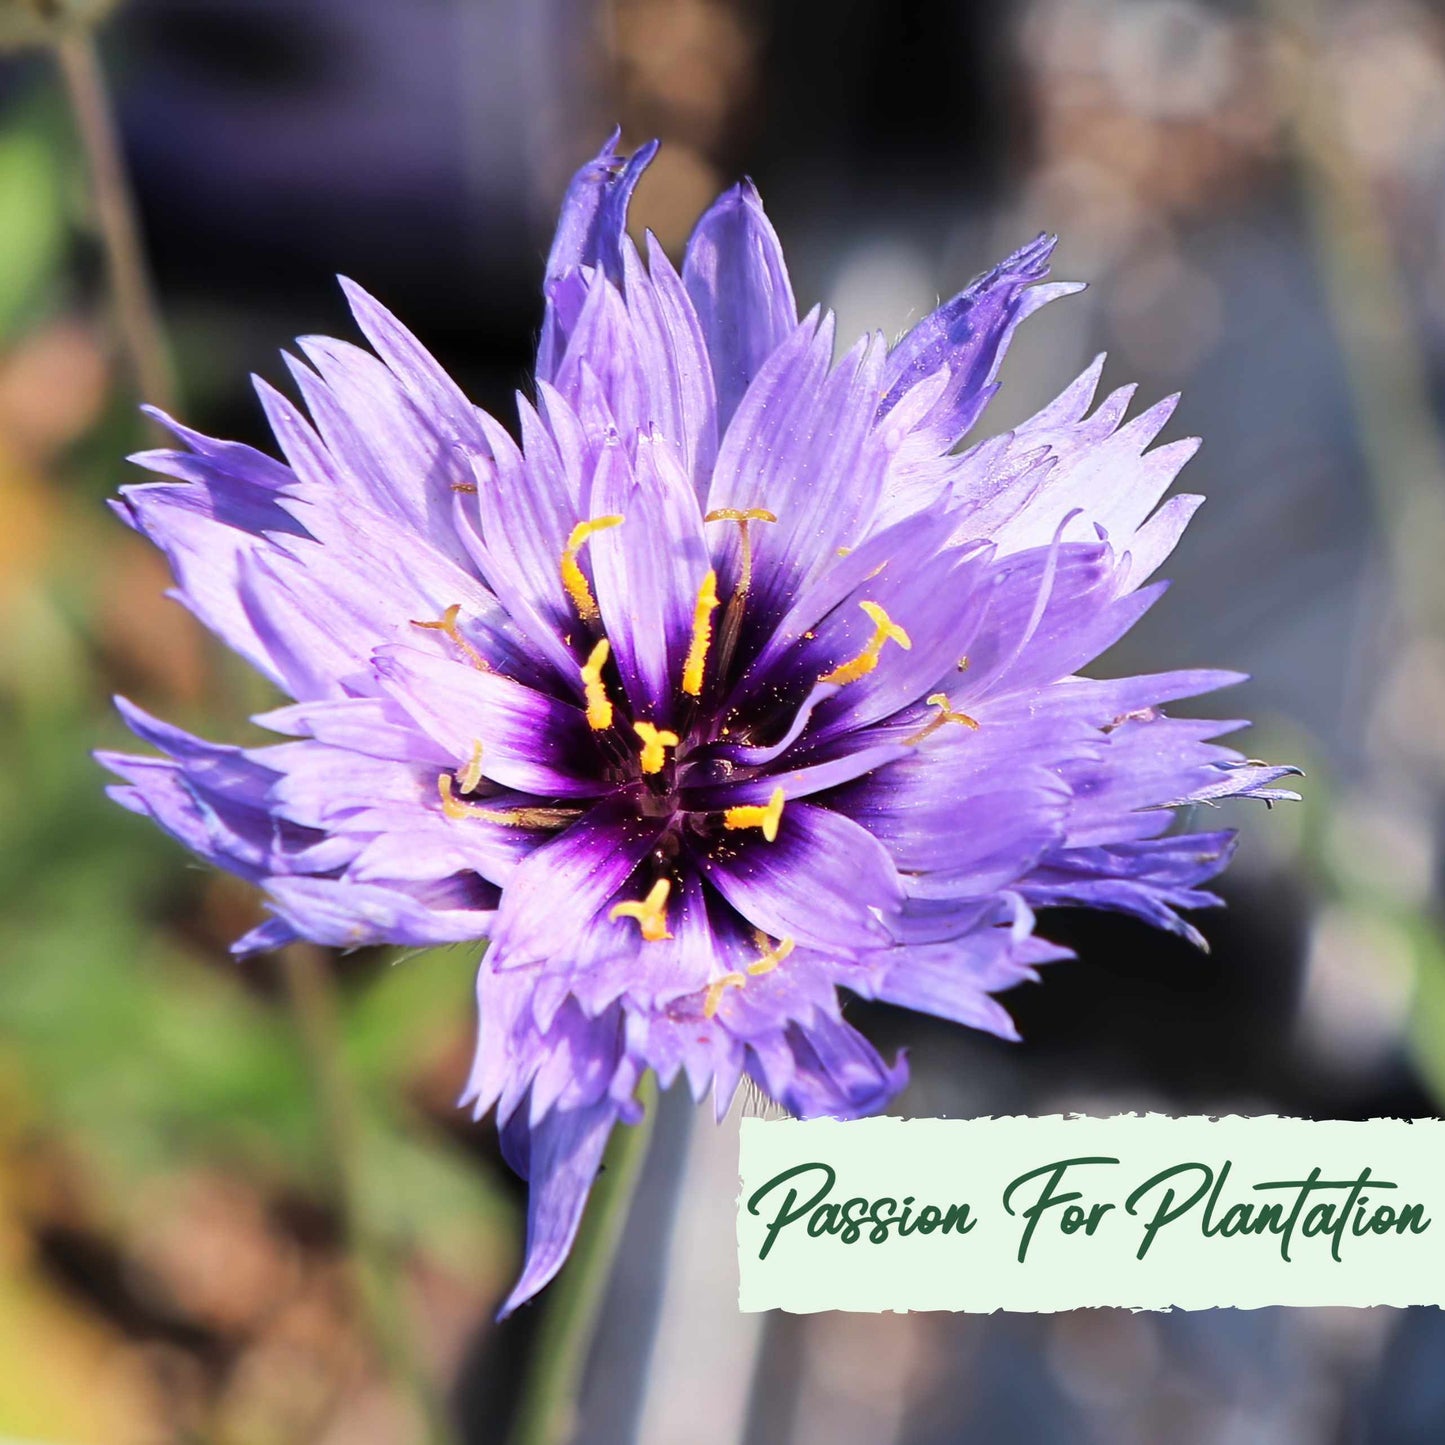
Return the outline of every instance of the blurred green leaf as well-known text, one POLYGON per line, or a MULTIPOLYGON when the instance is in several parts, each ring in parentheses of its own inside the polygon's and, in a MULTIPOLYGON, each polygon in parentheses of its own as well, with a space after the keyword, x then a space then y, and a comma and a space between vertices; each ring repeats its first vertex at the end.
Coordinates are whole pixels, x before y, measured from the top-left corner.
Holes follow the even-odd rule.
POLYGON ((44 293, 45 285, 58 262, 65 238, 64 198, 54 151, 31 125, 21 122, 0 133, 0 339, 8 337, 44 293))
POLYGON ((1410 1041, 1414 1057, 1428 1087, 1437 1100, 1445 1100, 1445 939, 1440 928, 1429 918, 1417 918, 1409 921, 1408 931, 1413 945, 1415 972, 1415 994, 1410 1016, 1410 1041))
POLYGON ((402 1252, 418 1247, 440 1266, 465 1279, 496 1272, 499 1248, 513 1249, 517 1230, 515 1211, 464 1153, 418 1120, 394 1110, 370 1112, 363 1122, 359 1151, 361 1166, 360 1191, 367 1229, 402 1252))
POLYGON ((345 1048, 353 1073, 369 1086, 393 1092, 408 1069, 413 1068, 428 1043, 449 1042, 463 1023, 469 1024, 475 1016, 474 989, 478 957, 477 948, 458 945, 402 955, 350 1001, 343 1024, 345 1048))

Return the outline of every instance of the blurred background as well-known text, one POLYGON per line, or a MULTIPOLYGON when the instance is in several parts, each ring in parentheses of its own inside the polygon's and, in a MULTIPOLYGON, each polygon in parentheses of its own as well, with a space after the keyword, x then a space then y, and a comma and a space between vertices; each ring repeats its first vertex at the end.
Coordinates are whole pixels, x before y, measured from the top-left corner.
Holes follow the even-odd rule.
MULTIPOLYGON (((538 329, 542 263, 562 186, 610 129, 665 141, 633 210, 675 256, 711 195, 745 172, 757 179, 788 252, 800 301, 836 307, 843 335, 878 326, 892 336, 1039 229, 1060 233, 1055 275, 1092 283, 1024 328, 978 436, 1021 421, 1107 348, 1106 383, 1141 382, 1141 402, 1184 389, 1171 434, 1207 438, 1185 481, 1210 499, 1170 565, 1175 590, 1109 663, 1117 670, 1222 664, 1255 674, 1217 705, 1258 719, 1248 750, 1307 767, 1303 806, 1229 810, 1245 836, 1204 956, 1127 920, 1045 918, 1083 957, 1009 999, 1027 1042, 1013 1046, 880 1008, 856 1013, 885 1050, 909 1043, 915 1081, 898 1108, 921 1114, 1145 1110, 1361 1116, 1437 1114, 1445 1093, 1445 948, 1439 890, 1445 803, 1445 526, 1439 429, 1445 377, 1445 17, 1425 0, 934 0, 138 0, 70 3, 100 26, 57 52, 43 37, 58 0, 0 0, 0 346, 0 1437, 81 1445, 373 1445, 504 1440, 548 1299, 499 1328, 490 1319, 519 1259, 522 1193, 483 1126, 453 1110, 471 1047, 471 952, 233 965, 224 948, 260 916, 247 886, 195 867, 153 828, 106 802, 89 749, 120 742, 113 691, 209 735, 244 740, 267 691, 166 597, 162 562, 104 507, 148 437, 135 403, 173 385, 155 362, 142 382, 118 338, 147 330, 145 296, 125 295, 120 329, 102 238, 125 233, 105 181, 109 113, 128 167, 183 417, 204 431, 267 445, 247 371, 283 377, 277 350, 307 331, 352 333, 333 274, 352 275, 404 317, 479 403, 510 422, 538 329)), ((736 1136, 668 1097, 586 1374, 579 1439, 599 1445, 931 1445, 957 1441, 1422 1442, 1445 1439, 1445 1323, 1437 1310, 1015 1316, 739 1316, 732 1239, 736 1136)))

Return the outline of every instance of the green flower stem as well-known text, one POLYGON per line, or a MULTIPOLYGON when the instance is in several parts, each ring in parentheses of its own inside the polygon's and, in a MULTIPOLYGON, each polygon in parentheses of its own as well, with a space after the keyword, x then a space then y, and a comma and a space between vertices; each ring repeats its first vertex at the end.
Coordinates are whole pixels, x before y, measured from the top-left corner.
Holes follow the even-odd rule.
POLYGON ((537 1339, 511 1437, 512 1445, 564 1445, 578 1434, 578 1398, 589 1351, 629 1209, 639 1181, 655 1121, 658 1093, 655 1076, 647 1073, 637 1093, 645 1112, 639 1124, 616 1128, 573 1249, 554 1287, 537 1339))
POLYGON ((54 49, 86 161, 95 216, 103 245, 121 345, 143 399, 169 411, 175 409, 175 381, 144 257, 132 194, 103 74, 92 33, 76 23, 59 30, 54 49))
POLYGON ((372 1227, 367 1214, 355 1098, 342 1050, 335 990, 326 955, 312 945, 292 944, 281 952, 286 990, 315 1089, 325 1171, 342 1221, 363 1313, 390 1377, 407 1392, 424 1426, 424 1445, 453 1445, 455 1438, 438 1391, 420 1364, 413 1347, 394 1249, 372 1227))
POLYGON ((1418 634, 1438 635, 1445 627, 1445 575, 1440 566, 1440 547, 1445 534, 1445 498, 1439 484, 1445 469, 1445 451, 1430 395, 1429 369, 1381 207, 1373 193, 1370 178, 1339 122, 1337 96, 1325 59, 1321 32, 1330 11, 1315 0, 1263 0, 1263 13, 1270 24, 1276 88, 1290 126, 1323 287, 1346 371, 1376 517, 1390 566, 1391 581, 1406 624, 1418 634))

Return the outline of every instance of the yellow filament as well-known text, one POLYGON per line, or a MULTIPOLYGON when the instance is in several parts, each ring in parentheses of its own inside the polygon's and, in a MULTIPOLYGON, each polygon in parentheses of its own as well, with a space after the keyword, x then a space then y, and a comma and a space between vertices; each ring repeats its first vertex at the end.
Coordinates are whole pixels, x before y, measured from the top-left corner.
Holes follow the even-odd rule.
POLYGON ((585 542, 596 533, 622 524, 624 517, 613 514, 578 523, 572 530, 560 560, 560 572, 562 581, 581 619, 588 622, 596 621, 600 614, 586 578, 577 561, 577 554, 585 542))
POLYGON ((452 604, 444 612, 440 619, 432 620, 412 620, 411 625, 426 630, 434 630, 442 632, 449 640, 461 650, 473 667, 483 671, 490 671, 489 666, 483 657, 461 633, 457 625, 457 621, 460 611, 460 604, 452 604))
POLYGON ((581 678, 584 683, 587 721, 593 730, 603 731, 612 725, 613 707, 606 694, 602 678, 602 672, 610 653, 610 642, 604 638, 595 645, 590 654, 588 661, 581 669, 581 678))
POLYGON ((640 756, 640 764, 643 774, 654 774, 662 770, 665 763, 665 748, 678 746, 679 737, 669 730, 659 730, 652 723, 641 721, 634 723, 634 730, 643 744, 640 756))
POLYGON ((460 793, 473 793, 481 780, 482 772, 483 747, 480 740, 474 740, 472 752, 465 766, 455 774, 460 793))
POLYGON ((684 693, 694 696, 701 694, 705 666, 712 635, 712 614, 718 605, 715 571, 709 570, 700 586, 694 610, 692 638, 684 666, 681 685, 684 693))
POLYGON ((763 508, 738 509, 734 508, 722 508, 709 511, 704 518, 705 523, 722 520, 737 522, 740 529, 741 558, 738 586, 729 604, 732 611, 741 606, 741 601, 750 589, 752 573, 752 551, 749 524, 754 521, 776 523, 777 518, 775 514, 763 508))
POLYGON ((445 816, 453 820, 476 819, 504 826, 536 828, 555 828, 564 826, 580 816, 580 809, 537 807, 525 807, 506 810, 490 809, 456 797, 454 791, 454 778, 449 772, 438 775, 438 790, 445 816))
POLYGON ((724 825, 726 829, 760 828, 766 841, 771 842, 776 840, 784 807, 784 789, 779 786, 774 789, 767 805, 741 805, 727 809, 724 815, 724 825))
MULTIPOLYGON (((784 938, 761 957, 748 965, 746 973, 732 971, 717 978, 709 984, 704 998, 703 1017, 709 1020, 715 1016, 725 992, 730 988, 739 988, 745 985, 749 976, 759 976, 773 971, 791 954, 795 946, 793 938, 784 938)), ((759 944, 766 943, 766 937, 759 933, 759 944)))
POLYGON ((664 878, 657 881, 643 900, 622 902, 613 906, 609 913, 609 921, 615 921, 628 918, 638 921, 643 941, 654 942, 670 939, 674 936, 667 930, 666 905, 671 887, 671 881, 664 878))
POLYGON ((918 744, 946 724, 951 722, 960 724, 974 731, 979 730, 980 724, 973 718, 963 713, 952 710, 946 695, 940 692, 932 695, 927 699, 928 704, 939 708, 940 712, 933 717, 927 724, 904 740, 905 745, 910 746, 918 744))
POLYGON ((874 633, 861 652, 853 659, 840 665, 820 678, 820 682, 842 686, 866 676, 876 668, 883 647, 890 639, 906 650, 911 650, 911 640, 904 629, 891 621, 886 611, 874 602, 864 601, 859 604, 875 625, 874 633))

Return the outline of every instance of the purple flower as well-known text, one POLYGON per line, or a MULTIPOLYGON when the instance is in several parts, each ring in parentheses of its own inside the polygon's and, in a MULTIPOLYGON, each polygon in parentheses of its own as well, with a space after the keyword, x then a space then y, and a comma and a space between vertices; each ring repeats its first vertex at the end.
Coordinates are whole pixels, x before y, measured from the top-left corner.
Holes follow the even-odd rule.
POLYGON ((343 282, 370 351, 309 337, 289 364, 311 419, 263 382, 258 390, 286 462, 167 423, 185 446, 135 458, 172 481, 125 487, 121 515, 166 551, 186 606, 295 701, 258 719, 291 741, 249 749, 204 742, 121 703, 128 724, 163 756, 105 755, 118 802, 153 819, 200 855, 263 886, 275 916, 234 945, 240 955, 302 938, 340 947, 490 940, 478 976, 480 1039, 463 1103, 497 1114, 506 1157, 531 1183, 526 1266, 505 1310, 532 1296, 562 1265, 612 1125, 637 1120, 636 1084, 647 1068, 726 1109, 744 1073, 796 1115, 859 1116, 882 1108, 907 1079, 842 1018, 839 988, 1015 1038, 997 994, 1068 953, 1034 935, 1034 909, 1064 903, 1124 911, 1198 940, 1178 911, 1219 901, 1200 887, 1228 861, 1231 833, 1169 833, 1172 806, 1230 796, 1293 797, 1270 786, 1284 774, 1209 741, 1243 724, 1169 718, 1163 705, 1241 680, 1212 670, 1095 681, 1078 675, 1161 595, 1150 581, 1201 499, 1185 495, 1156 506, 1196 443, 1147 448, 1173 411, 1172 399, 1124 422, 1131 388, 1094 402, 1100 362, 1016 431, 958 450, 989 398, 1013 328, 1069 285, 1043 285, 1052 240, 1040 237, 939 308, 893 347, 867 336, 835 362, 832 318, 815 309, 800 321, 777 239, 750 184, 725 193, 697 224, 679 275, 649 237, 645 260, 624 231, 629 196, 654 147, 624 159, 610 145, 572 181, 548 264, 534 397, 518 397, 518 438, 472 406, 413 337, 369 295, 343 282))

